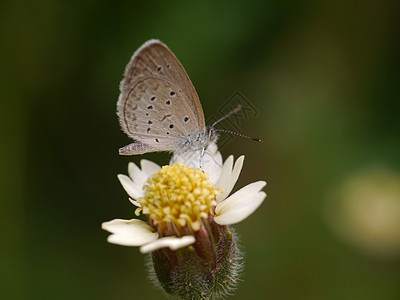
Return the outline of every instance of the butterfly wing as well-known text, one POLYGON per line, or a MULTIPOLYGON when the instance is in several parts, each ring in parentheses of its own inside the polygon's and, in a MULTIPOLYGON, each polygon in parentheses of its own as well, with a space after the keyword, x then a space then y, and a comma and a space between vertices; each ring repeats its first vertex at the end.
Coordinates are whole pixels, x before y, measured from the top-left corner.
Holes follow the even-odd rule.
POLYGON ((157 40, 150 40, 136 51, 126 68, 124 77, 120 87, 120 95, 117 106, 119 119, 123 131, 137 142, 120 149, 120 154, 130 155, 158 151, 174 151, 183 139, 190 134, 204 133, 206 129, 203 110, 198 96, 185 70, 174 54, 170 51, 166 45, 157 40))

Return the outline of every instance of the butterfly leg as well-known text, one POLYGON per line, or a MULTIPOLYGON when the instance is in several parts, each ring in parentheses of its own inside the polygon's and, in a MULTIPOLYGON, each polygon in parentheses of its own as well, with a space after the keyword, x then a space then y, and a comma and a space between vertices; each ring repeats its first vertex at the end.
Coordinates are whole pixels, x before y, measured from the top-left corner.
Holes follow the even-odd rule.
POLYGON ((203 159, 205 151, 205 147, 203 147, 200 153, 199 162, 199 166, 201 170, 202 168, 203 172, 204 172, 204 171, 202 167, 203 159))

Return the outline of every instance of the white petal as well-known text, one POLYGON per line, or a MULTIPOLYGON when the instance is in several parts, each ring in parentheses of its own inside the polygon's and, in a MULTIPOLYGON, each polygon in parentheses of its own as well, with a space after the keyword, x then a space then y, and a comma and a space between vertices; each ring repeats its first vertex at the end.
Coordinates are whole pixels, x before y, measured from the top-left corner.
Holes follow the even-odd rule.
POLYGON ((146 176, 146 182, 148 179, 148 177, 161 170, 161 167, 155 163, 151 161, 144 159, 139 163, 141 163, 141 167, 142 171, 146 176))
POLYGON ((111 243, 120 245, 129 246, 140 246, 152 242, 158 238, 158 233, 153 231, 155 230, 146 223, 142 221, 137 219, 127 220, 117 219, 107 222, 102 223, 102 229, 106 230, 112 233, 108 238, 107 241, 111 243))
POLYGON ((142 188, 147 179, 148 176, 135 164, 131 162, 128 165, 128 171, 129 175, 133 182, 135 182, 138 186, 142 188))
POLYGON ((220 177, 223 162, 221 153, 218 151, 218 147, 215 143, 211 143, 206 150, 203 159, 203 166, 204 164, 203 170, 210 175, 209 180, 209 181, 214 184, 217 182, 220 177))
POLYGON ((236 192, 228 198, 217 205, 215 212, 220 215, 220 211, 226 209, 225 207, 227 206, 236 205, 241 205, 241 203, 242 199, 251 195, 253 195, 257 193, 264 187, 265 187, 266 183, 265 181, 258 181, 247 185, 236 192))
POLYGON ((121 184, 126 191, 130 197, 136 200, 137 200, 144 195, 143 194, 142 186, 139 186, 134 182, 127 176, 122 174, 120 174, 117 176, 121 184))
POLYGON ((201 167, 204 171, 210 175, 209 181, 213 183, 217 181, 220 176, 221 169, 222 163, 222 156, 218 149, 217 145, 215 143, 211 143, 207 148, 203 156, 201 154, 203 150, 195 151, 189 151, 181 153, 176 151, 171 159, 170 164, 182 162, 188 166, 194 167, 196 169, 201 167))
POLYGON ((217 202, 221 202, 223 200, 229 195, 233 188, 240 174, 241 170, 243 166, 244 158, 242 154, 236 161, 233 170, 231 169, 233 158, 232 156, 228 157, 228 158, 223 167, 223 170, 219 179, 215 186, 217 187, 221 187, 223 190, 223 192, 217 195, 217 202))
POLYGON ((225 185, 225 182, 229 181, 229 178, 232 172, 233 162, 233 157, 231 154, 225 161, 222 167, 219 179, 217 181, 215 184, 215 187, 221 187, 225 185))
POLYGON ((137 207, 141 207, 140 203, 130 198, 129 199, 129 200, 133 205, 137 207))
POLYGON ((201 151, 200 150, 198 151, 191 151, 181 152, 179 151, 174 153, 170 161, 170 164, 177 163, 181 163, 181 162, 187 165, 198 169, 200 162, 201 151))
POLYGON ((195 237, 193 236, 184 236, 180 238, 174 237, 165 237, 157 239, 157 240, 145 245, 140 248, 141 253, 148 253, 156 250, 162 248, 168 247, 172 250, 176 250, 180 248, 188 246, 194 243, 195 241, 195 237))
POLYGON ((260 191, 267 183, 263 181, 259 181, 248 185, 238 191, 232 195, 224 201, 218 204, 216 208, 216 215, 215 220, 218 224, 223 225, 229 225, 234 224, 240 222, 246 218, 254 212, 261 204, 264 200, 266 196, 265 192, 260 191))
POLYGON ((209 144, 207 148, 207 152, 208 151, 212 154, 216 154, 218 151, 218 147, 216 143, 214 142, 213 142, 209 144))

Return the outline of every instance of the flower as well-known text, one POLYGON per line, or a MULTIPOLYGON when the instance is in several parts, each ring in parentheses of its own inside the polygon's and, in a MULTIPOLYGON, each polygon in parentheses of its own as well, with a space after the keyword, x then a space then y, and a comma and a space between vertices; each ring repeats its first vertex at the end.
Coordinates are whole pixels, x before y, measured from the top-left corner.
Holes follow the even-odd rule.
MULTIPOLYGON (((249 184, 228 197, 234 186, 238 178, 242 168, 244 160, 244 156, 240 156, 233 166, 233 155, 229 156, 221 167, 222 157, 215 143, 213 143, 206 149, 203 169, 205 174, 209 174, 209 178, 208 182, 221 192, 218 193, 212 192, 216 197, 214 216, 215 222, 220 225, 230 225, 241 222, 254 212, 261 204, 266 197, 266 193, 260 190, 266 185, 266 181, 259 181, 249 184)), ((125 220, 119 219, 114 220, 102 223, 102 228, 112 233, 108 238, 108 242, 126 246, 140 246, 141 253, 147 253, 163 247, 168 247, 172 249, 176 249, 187 246, 194 243, 193 235, 189 235, 182 237, 161 237, 157 231, 150 225, 145 222, 138 219, 125 220)), ((144 188, 153 174, 161 171, 161 167, 150 161, 143 159, 141 162, 141 170, 132 161, 128 166, 129 177, 121 174, 117 176, 130 198, 131 203, 137 207, 136 216, 143 209, 139 201, 145 197, 144 188)), ((188 160, 187 154, 174 155, 170 162, 174 163, 186 161, 188 166, 199 167, 201 162, 197 155, 192 155, 192 159, 188 160)))
POLYGON ((211 143, 205 151, 189 152, 174 155, 169 165, 161 167, 147 160, 141 160, 141 168, 130 162, 128 166, 129 176, 118 175, 119 180, 130 197, 131 203, 136 206, 135 215, 143 214, 147 216, 147 222, 136 219, 127 220, 117 219, 102 224, 102 228, 112 233, 107 242, 127 246, 140 246, 141 253, 151 253, 152 265, 150 270, 154 282, 158 283, 167 293, 180 296, 184 298, 201 299, 205 297, 217 297, 227 295, 235 286, 242 267, 242 255, 237 245, 237 237, 229 226, 245 219, 259 207, 266 197, 266 193, 260 190, 267 184, 262 180, 246 186, 229 196, 240 174, 245 156, 239 157, 234 164, 233 156, 229 156, 224 163, 215 143, 211 143))

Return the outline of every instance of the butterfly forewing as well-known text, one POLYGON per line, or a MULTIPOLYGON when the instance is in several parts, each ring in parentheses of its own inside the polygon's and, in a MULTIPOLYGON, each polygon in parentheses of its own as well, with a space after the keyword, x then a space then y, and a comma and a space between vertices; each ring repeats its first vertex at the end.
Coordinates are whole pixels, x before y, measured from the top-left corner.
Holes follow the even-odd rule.
POLYGON ((185 70, 173 53, 162 42, 155 40, 151 40, 143 45, 134 55, 126 68, 124 79, 121 83, 121 92, 118 103, 118 113, 121 126, 126 134, 138 141, 134 149, 143 144, 148 146, 145 151, 134 150, 131 154, 136 154, 153 151, 173 151, 178 143, 182 141, 187 135, 205 131, 204 114, 197 94, 185 70))

